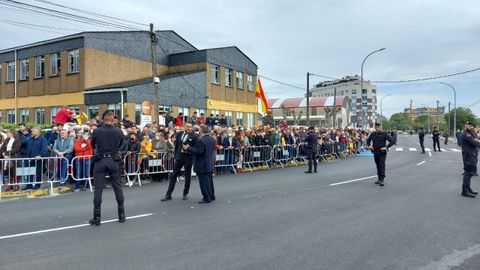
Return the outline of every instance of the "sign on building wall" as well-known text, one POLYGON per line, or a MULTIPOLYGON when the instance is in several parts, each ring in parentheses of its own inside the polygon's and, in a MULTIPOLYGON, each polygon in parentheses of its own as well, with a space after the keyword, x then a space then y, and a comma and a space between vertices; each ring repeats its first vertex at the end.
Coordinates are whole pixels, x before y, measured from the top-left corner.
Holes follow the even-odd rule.
POLYGON ((140 127, 142 128, 148 124, 152 125, 152 110, 153 108, 152 103, 148 102, 149 101, 144 101, 141 105, 141 113, 142 111, 140 127))

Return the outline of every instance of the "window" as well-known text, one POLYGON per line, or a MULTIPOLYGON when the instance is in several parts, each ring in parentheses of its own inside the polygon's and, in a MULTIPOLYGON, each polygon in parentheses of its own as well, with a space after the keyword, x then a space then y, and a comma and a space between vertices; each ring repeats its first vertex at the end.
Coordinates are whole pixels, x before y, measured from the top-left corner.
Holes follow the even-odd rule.
POLYGON ((311 108, 311 115, 315 116, 316 114, 317 116, 317 108, 311 108))
POLYGON ((27 59, 24 59, 20 60, 20 80, 26 80, 28 79, 29 67, 29 60, 27 59))
POLYGON ((225 114, 225 118, 227 121, 227 126, 231 126, 232 122, 232 117, 233 113, 230 111, 226 111, 225 114))
POLYGON ((50 54, 50 76, 54 76, 59 75, 61 66, 61 57, 60 53, 52 53, 54 54, 50 54))
POLYGON ((8 123, 12 124, 16 122, 15 119, 15 110, 7 110, 7 123, 8 123))
POLYGON ((198 114, 199 118, 202 113, 205 114, 205 109, 198 109, 197 113, 198 111, 198 114))
POLYGON ((29 121, 29 110, 27 109, 20 109, 20 121, 21 123, 25 123, 29 121))
POLYGON ((68 109, 70 109, 71 114, 75 115, 79 115, 80 113, 80 108, 77 106, 72 106, 68 109))
POLYGON ((215 115, 213 116, 220 115, 220 110, 211 110, 211 114, 215 115))
POLYGON ((88 119, 91 119, 99 113, 99 109, 98 105, 88 105, 87 108, 87 115, 88 119))
POLYGON ((2 118, 3 115, 1 109, 0 112, 0 122, 2 122, 3 118, 2 120, 3 116, 2 118))
POLYGON ((141 104, 135 104, 135 117, 134 119, 135 123, 141 123, 141 119, 142 113, 141 108, 141 104))
POLYGON ((44 76, 44 56, 39 56, 35 57, 35 78, 40 78, 44 76))
POLYGON ((51 107, 51 123, 54 123, 54 120, 55 116, 60 109, 60 107, 51 107))
POLYGON ((38 108, 36 109, 35 110, 35 123, 41 125, 45 124, 45 109, 43 108, 38 108))
POLYGON ((249 91, 253 91, 254 90, 253 75, 247 75, 247 88, 249 91))
POLYGON ((237 112, 236 115, 236 124, 239 126, 243 126, 243 112, 237 112))
POLYGON ((376 89, 372 89, 372 93, 376 93, 376 89))
POLYGON ((217 65, 213 65, 212 63, 211 70, 211 79, 212 83, 220 84, 219 83, 219 66, 217 65))
POLYGON ((0 63, 0 84, 2 80, 2 66, 0 63))
POLYGON ((75 50, 68 51, 68 72, 71 73, 75 73, 79 72, 79 50, 77 49, 75 50))
POLYGON ((165 112, 166 113, 170 112, 171 111, 171 107, 170 106, 166 106, 160 105, 159 108, 159 113, 165 112))
POLYGON ((254 114, 252 113, 247 113, 247 128, 248 126, 250 128, 254 126, 254 114))
POLYGON ((183 113, 183 123, 186 123, 184 122, 188 121, 189 113, 189 108, 185 107, 181 107, 180 109, 179 107, 179 114, 180 112, 183 113))
POLYGON ((107 104, 107 108, 108 110, 112 110, 114 112, 114 116, 116 116, 118 120, 119 118, 120 120, 121 110, 121 104, 107 104))
POLYGON ((366 109, 367 107, 367 102, 363 102, 362 105, 363 109, 366 109))
POLYGON ((243 83, 243 73, 238 71, 236 73, 237 89, 242 89, 244 88, 243 83))
POLYGON ((362 92, 362 94, 367 94, 367 89, 363 89, 362 92))
POLYGON ((232 84, 232 70, 227 68, 225 68, 225 84, 226 86, 230 86, 231 88, 232 84))

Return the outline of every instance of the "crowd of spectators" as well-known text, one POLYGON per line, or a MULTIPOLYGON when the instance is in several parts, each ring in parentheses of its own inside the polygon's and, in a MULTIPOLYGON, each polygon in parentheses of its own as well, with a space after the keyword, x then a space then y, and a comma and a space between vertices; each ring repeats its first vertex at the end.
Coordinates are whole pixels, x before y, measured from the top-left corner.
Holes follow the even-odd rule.
MULTIPOLYGON (((30 184, 24 185, 23 190, 38 189, 42 178, 42 172, 44 165, 38 165, 38 161, 48 157, 60 157, 55 165, 59 185, 65 185, 69 182, 74 182, 73 189, 77 191, 83 189, 89 189, 87 181, 72 181, 72 176, 76 179, 85 179, 91 175, 91 156, 93 152, 90 141, 90 135, 97 128, 104 124, 98 115, 80 124, 58 121, 50 130, 43 132, 38 128, 29 129, 23 124, 18 124, 18 130, 11 129, 4 133, 0 130, 0 158, 6 160, 16 158, 29 158, 33 160, 18 162, 1 162, 0 167, 4 183, 9 181, 8 190, 19 190, 18 182, 37 182, 35 185, 30 184), (37 167, 36 181, 32 178, 20 177, 15 176, 14 166, 33 166, 37 167), (70 174, 68 170, 73 170, 70 174)), ((247 128, 235 125, 228 126, 226 117, 212 114, 206 117, 202 112, 199 116, 196 112, 192 117, 184 117, 181 112, 176 118, 169 112, 165 117, 165 125, 151 124, 141 128, 126 115, 122 120, 115 119, 114 125, 121 129, 125 136, 125 151, 127 156, 136 154, 136 159, 124 164, 126 171, 137 170, 140 165, 155 157, 155 153, 162 152, 167 154, 166 158, 172 160, 172 151, 174 147, 175 133, 183 128, 185 122, 191 123, 195 132, 202 123, 208 125, 211 130, 211 134, 216 140, 217 151, 225 155, 223 162, 230 164, 236 162, 241 162, 241 157, 229 150, 255 146, 288 146, 293 156, 292 148, 301 148, 307 133, 306 127, 289 126, 284 124, 273 127, 268 125, 261 125, 257 127, 247 128)), ((357 129, 327 128, 316 127, 320 153, 335 151, 356 151, 365 146, 369 131, 357 129)), ((169 177, 165 174, 151 174, 152 181, 161 181, 169 177)), ((224 168, 217 171, 217 173, 232 173, 232 169, 224 168)), ((67 108, 62 114, 62 120, 69 121, 67 108)), ((236 166, 237 172, 242 171, 241 166, 236 166)))

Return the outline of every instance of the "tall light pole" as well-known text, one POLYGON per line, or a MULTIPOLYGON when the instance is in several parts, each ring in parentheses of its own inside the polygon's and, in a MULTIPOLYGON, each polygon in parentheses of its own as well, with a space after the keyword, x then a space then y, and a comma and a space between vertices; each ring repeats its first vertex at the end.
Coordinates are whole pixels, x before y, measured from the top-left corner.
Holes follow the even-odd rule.
POLYGON ((310 84, 309 79, 311 74, 308 72, 307 71, 306 85, 307 83, 306 96, 306 108, 307 106, 306 115, 306 126, 309 126, 310 124, 310 84))
POLYGON ((380 103, 380 116, 381 114, 380 123, 382 127, 384 125, 382 125, 383 123, 383 110, 382 105, 383 99, 387 97, 392 95, 392 93, 390 93, 386 95, 381 98, 380 103))
POLYGON ((454 94, 454 123, 453 127, 454 133, 455 135, 456 129, 456 100, 456 89, 451 85, 447 83, 441 82, 440 83, 447 86, 448 86, 453 90, 454 94))
POLYGON ((361 66, 361 78, 360 85, 361 87, 360 91, 362 94, 362 127, 365 128, 365 110, 363 106, 363 68, 364 64, 368 57, 375 53, 385 50, 387 48, 381 48, 381 49, 374 51, 367 55, 364 59, 361 66))

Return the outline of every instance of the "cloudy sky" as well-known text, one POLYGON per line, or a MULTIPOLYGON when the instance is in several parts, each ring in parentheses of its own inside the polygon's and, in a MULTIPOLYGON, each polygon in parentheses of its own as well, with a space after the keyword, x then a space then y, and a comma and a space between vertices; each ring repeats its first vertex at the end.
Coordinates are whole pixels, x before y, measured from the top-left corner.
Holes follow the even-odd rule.
MULTIPOLYGON (((133 1, 111 0, 92 1, 88 0, 51 0, 68 6, 144 23, 154 22, 156 29, 173 29, 198 48, 204 48, 236 45, 250 57, 259 67, 259 74, 303 88, 306 86, 306 72, 335 77, 359 74, 362 60, 369 52, 384 47, 388 49, 370 57, 364 67, 365 79, 375 81, 416 79, 465 71, 480 67, 480 7, 477 0, 413 0, 393 1, 371 0, 321 0, 317 1, 295 0, 234 1, 218 0, 178 0, 174 1, 158 0, 137 0, 133 1)), ((0 19, 69 29, 49 29, 55 33, 14 26, 0 22, 0 49, 73 33, 77 30, 108 30, 82 24, 24 12, 5 7, 0 4, 0 19)), ((419 83, 397 84, 378 84, 379 97, 392 94, 383 100, 384 114, 388 115, 404 109, 412 98, 415 106, 435 106, 435 101, 440 99, 440 105, 447 105, 450 100, 453 108, 453 93, 451 89, 434 80, 419 83)), ((480 117, 480 71, 441 80, 457 87, 457 106, 468 106, 480 117)), ((263 79, 262 83, 269 98, 303 96, 305 91, 263 79)), ((27 0, 22 2, 59 9, 39 1, 27 0)), ((312 84, 322 79, 311 77, 312 84)))

